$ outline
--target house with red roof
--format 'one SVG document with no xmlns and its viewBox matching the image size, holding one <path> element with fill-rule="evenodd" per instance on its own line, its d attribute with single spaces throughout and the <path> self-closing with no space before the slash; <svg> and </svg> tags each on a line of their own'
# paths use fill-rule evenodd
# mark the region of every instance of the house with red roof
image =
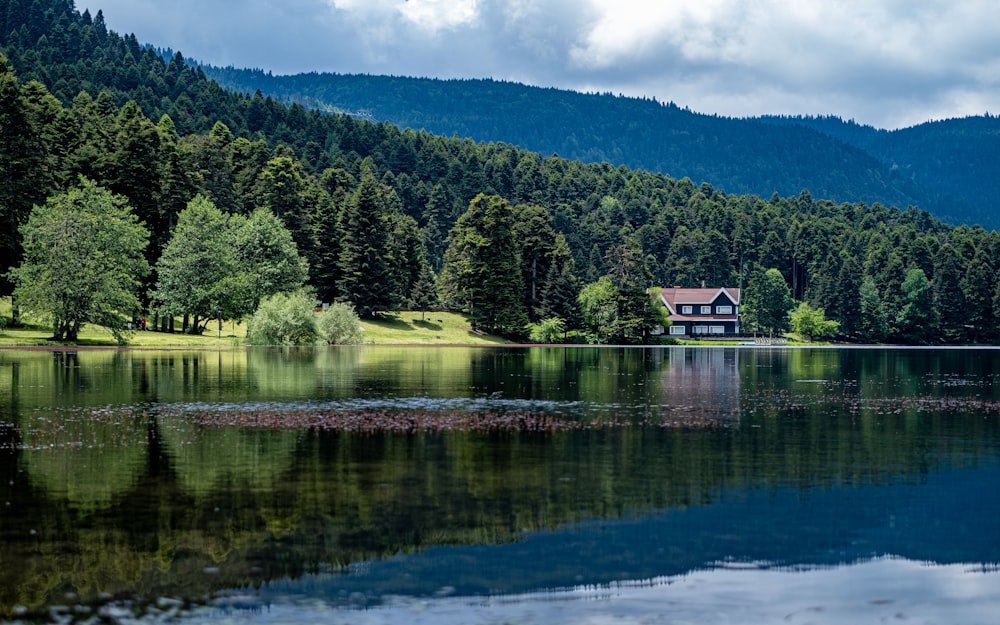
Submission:
<svg viewBox="0 0 1000 625">
<path fill-rule="evenodd" d="M 670 336 L 678 338 L 706 336 L 731 336 L 740 334 L 740 299 L 741 289 L 725 287 L 721 288 L 687 288 L 673 287 L 660 290 L 659 300 L 667 308 L 671 325 L 667 331 Z"/>
</svg>

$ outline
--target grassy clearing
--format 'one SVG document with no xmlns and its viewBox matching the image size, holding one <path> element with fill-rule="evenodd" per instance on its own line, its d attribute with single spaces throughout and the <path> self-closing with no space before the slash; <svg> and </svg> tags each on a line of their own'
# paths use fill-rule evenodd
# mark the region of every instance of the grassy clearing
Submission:
<svg viewBox="0 0 1000 625">
<path fill-rule="evenodd" d="M 363 320 L 362 324 L 367 342 L 375 344 L 422 344 L 427 345 L 442 344 L 471 344 L 476 345 L 505 344 L 510 342 L 499 337 L 473 332 L 466 316 L 457 313 L 439 312 L 427 312 L 422 316 L 420 312 L 403 311 L 390 314 L 376 320 Z"/>
<path fill-rule="evenodd" d="M 502 338 L 472 332 L 466 316 L 457 313 L 435 312 L 425 313 L 423 321 L 419 312 L 396 312 L 384 316 L 377 320 L 362 321 L 367 344 L 420 344 L 429 345 L 461 344 L 484 345 L 509 343 Z M 225 349 L 247 344 L 245 323 L 224 322 L 221 332 L 216 321 L 210 321 L 204 335 L 143 331 L 132 332 L 128 347 L 151 348 Z M 0 328 L 0 346 L 25 346 L 64 347 L 68 343 L 51 341 L 52 328 L 40 320 L 22 317 L 23 326 Z M 88 324 L 82 330 L 78 341 L 71 344 L 78 346 L 118 346 L 111 333 L 100 326 Z M 11 317 L 10 298 L 4 298 L 0 303 L 0 317 L 9 324 Z M 176 327 L 182 327 L 178 318 Z"/>
</svg>

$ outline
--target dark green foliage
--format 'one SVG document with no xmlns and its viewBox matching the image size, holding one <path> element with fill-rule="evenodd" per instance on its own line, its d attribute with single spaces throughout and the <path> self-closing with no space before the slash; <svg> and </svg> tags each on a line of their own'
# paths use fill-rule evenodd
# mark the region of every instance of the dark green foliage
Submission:
<svg viewBox="0 0 1000 625">
<path fill-rule="evenodd" d="M 855 329 L 860 340 L 864 342 L 877 343 L 884 341 L 888 335 L 889 331 L 888 322 L 885 307 L 879 293 L 874 278 L 867 276 L 863 280 L 859 292 L 859 318 Z"/>
<path fill-rule="evenodd" d="M 361 318 L 371 318 L 392 308 L 397 284 L 393 277 L 392 268 L 388 261 L 388 219 L 384 193 L 370 170 L 366 170 L 362 175 L 358 189 L 346 204 L 341 219 L 342 238 L 340 242 L 338 296 L 341 301 L 351 302 Z"/>
<path fill-rule="evenodd" d="M 981 249 L 975 255 L 962 279 L 961 285 L 967 309 L 965 320 L 968 333 L 967 337 L 970 342 L 977 343 L 989 342 L 996 339 L 996 326 L 992 308 L 992 300 L 995 284 L 1000 284 L 996 279 L 996 271 L 991 268 L 985 252 Z"/>
<path fill-rule="evenodd" d="M 437 281 L 429 265 L 425 263 L 422 266 L 417 280 L 410 291 L 409 307 L 413 310 L 421 311 L 421 319 L 423 322 L 425 312 L 436 309 L 440 304 L 440 299 L 437 292 Z"/>
<path fill-rule="evenodd" d="M 944 297 L 945 289 L 963 293 L 967 336 L 933 334 L 933 339 L 991 341 L 997 338 L 997 316 L 990 314 L 1000 259 L 1000 235 L 978 228 L 949 228 L 920 208 L 894 209 L 880 203 L 834 202 L 820 196 L 865 197 L 854 184 L 884 186 L 886 173 L 875 166 L 840 179 L 834 187 L 819 185 L 803 190 L 806 168 L 827 166 L 851 151 L 820 146 L 801 129 L 783 128 L 782 136 L 804 138 L 789 154 L 820 150 L 783 171 L 751 162 L 784 142 L 755 145 L 752 154 L 735 152 L 741 177 L 764 171 L 767 176 L 725 187 L 733 192 L 761 182 L 769 188 L 765 195 L 731 195 L 703 182 L 714 169 L 698 169 L 680 179 L 602 162 L 590 164 L 531 153 L 506 143 L 474 143 L 284 104 L 262 93 L 228 93 L 175 53 L 167 57 L 106 29 L 101 13 L 88 20 L 62 0 L 33 0 L 1 15 L 9 27 L 0 33 L 6 64 L 0 63 L 0 257 L 2 274 L 22 257 L 18 230 L 33 206 L 66 191 L 81 173 L 120 192 L 137 208 L 151 233 L 150 262 L 171 237 L 181 210 L 199 192 L 226 214 L 246 217 L 262 206 L 276 212 L 310 266 L 311 284 L 322 301 L 351 300 L 367 316 L 402 305 L 411 295 L 425 263 L 441 275 L 443 290 L 457 307 L 486 310 L 496 295 L 474 301 L 456 290 L 455 271 L 443 271 L 447 242 L 461 212 L 482 194 L 517 208 L 506 221 L 511 234 L 494 243 L 504 253 L 488 262 L 514 262 L 516 281 L 495 284 L 502 298 L 516 297 L 511 319 L 475 318 L 476 327 L 522 333 L 521 317 L 562 318 L 572 330 L 583 325 L 577 317 L 579 285 L 612 275 L 623 250 L 644 268 L 630 288 L 635 294 L 652 286 L 746 286 L 747 267 L 774 267 L 794 298 L 820 306 L 852 336 L 866 341 L 879 334 L 860 295 L 863 275 L 870 277 L 890 321 L 889 340 L 918 340 L 902 283 L 908 271 L 919 269 L 939 286 L 939 307 L 927 305 L 933 322 L 955 302 Z M 765 137 L 742 123 L 705 119 L 654 103 L 579 96 L 599 107 L 614 101 L 705 124 L 725 124 L 735 135 Z M 687 136 L 658 140 L 638 115 L 633 126 L 647 129 L 637 146 L 654 146 L 666 163 L 687 151 Z M 699 141 L 714 154 L 726 141 L 706 125 Z M 521 86 L 486 84 L 497 92 L 522 93 Z M 527 102 L 535 114 L 548 114 L 543 100 Z M 502 272 L 484 261 L 479 269 L 492 279 Z M 911 195 L 869 196 L 894 203 Z M 636 341 L 634 330 L 623 326 L 619 336 Z M 863 141 L 869 133 L 860 131 L 848 141 Z M 950 247 L 947 264 L 939 252 Z"/>
<path fill-rule="evenodd" d="M 936 333 L 935 316 L 933 308 L 933 295 L 932 286 L 922 269 L 915 268 L 908 271 L 901 287 L 903 296 L 903 306 L 896 319 L 896 326 L 899 338 L 909 343 L 925 343 L 933 341 Z"/>
<path fill-rule="evenodd" d="M 787 285 L 778 270 L 772 268 L 765 271 L 759 267 L 752 272 L 745 290 L 741 298 L 744 323 L 747 329 L 770 335 L 779 334 L 789 329 L 788 314 L 794 303 Z"/>
<path fill-rule="evenodd" d="M 520 268 L 519 246 L 514 235 L 514 214 L 507 202 L 499 196 L 487 196 L 481 194 L 474 199 L 449 234 L 449 246 L 446 252 L 441 278 L 441 286 L 446 304 L 465 310 L 470 316 L 473 329 L 516 337 L 523 333 L 528 322 L 528 314 L 523 302 L 524 284 Z"/>
</svg>

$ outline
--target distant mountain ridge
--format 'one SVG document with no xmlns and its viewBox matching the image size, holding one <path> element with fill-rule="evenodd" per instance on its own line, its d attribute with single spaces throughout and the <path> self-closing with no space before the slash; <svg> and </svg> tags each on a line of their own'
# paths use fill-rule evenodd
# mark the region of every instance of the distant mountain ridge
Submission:
<svg viewBox="0 0 1000 625">
<path fill-rule="evenodd" d="M 740 119 L 694 113 L 671 102 L 534 87 L 489 79 L 461 80 L 311 73 L 280 77 L 259 69 L 220 68 L 202 65 L 206 76 L 235 91 L 256 92 L 310 108 L 346 113 L 369 120 L 481 141 L 510 143 L 540 153 L 589 162 L 604 162 L 707 182 L 729 193 L 791 196 L 807 188 L 811 194 L 841 202 L 877 203 L 904 208 L 914 204 L 953 224 L 977 224 L 990 229 L 1000 229 L 1000 217 L 994 209 L 1000 198 L 1000 121 L 993 115 L 947 120 L 894 131 L 881 130 L 833 117 L 768 117 Z"/>
</svg>

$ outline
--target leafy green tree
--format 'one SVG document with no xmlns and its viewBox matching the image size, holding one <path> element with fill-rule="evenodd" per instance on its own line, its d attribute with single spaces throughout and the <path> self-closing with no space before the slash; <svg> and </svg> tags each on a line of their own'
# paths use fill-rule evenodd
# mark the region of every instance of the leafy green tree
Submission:
<svg viewBox="0 0 1000 625">
<path fill-rule="evenodd" d="M 506 335 L 520 335 L 529 321 L 523 300 L 524 289 L 517 243 L 514 236 L 512 211 L 504 198 L 481 194 L 472 200 L 466 213 L 461 216 L 449 234 L 449 243 L 440 280 L 440 284 L 445 302 L 469 312 L 473 329 Z"/>
<path fill-rule="evenodd" d="M 237 307 L 234 311 L 237 317 L 251 314 L 265 297 L 283 292 L 292 292 L 301 288 L 308 279 L 308 263 L 300 254 L 292 234 L 282 221 L 267 208 L 258 208 L 245 219 L 233 219 L 233 249 L 237 264 L 237 271 L 230 281 L 239 289 L 241 297 L 236 300 Z"/>
<path fill-rule="evenodd" d="M 316 302 L 312 294 L 303 289 L 292 293 L 278 293 L 265 298 L 254 314 L 249 325 L 248 337 L 253 344 L 283 345 L 297 345 L 314 343 L 318 338 L 315 309 Z"/>
<path fill-rule="evenodd" d="M 582 288 L 578 297 L 584 323 L 591 335 L 593 343 L 606 343 L 610 341 L 616 323 L 618 312 L 618 290 L 607 275 L 587 285 Z"/>
<path fill-rule="evenodd" d="M 547 318 L 535 323 L 529 324 L 529 340 L 534 343 L 547 344 L 551 344 L 558 343 L 565 340 L 566 332 L 566 326 L 565 321 L 559 318 Z"/>
<path fill-rule="evenodd" d="M 772 268 L 765 271 L 758 267 L 751 273 L 743 298 L 742 312 L 744 325 L 751 330 L 771 335 L 782 333 L 789 328 L 788 313 L 794 304 L 788 286 L 780 272 L 776 269 Z"/>
<path fill-rule="evenodd" d="M 387 261 L 388 227 L 383 193 L 371 170 L 367 168 L 363 173 L 357 190 L 347 203 L 341 218 L 342 236 L 340 244 L 338 293 L 341 300 L 352 303 L 362 318 L 372 318 L 380 312 L 390 310 L 394 301 L 392 270 Z"/>
<path fill-rule="evenodd" d="M 860 314 L 856 330 L 861 340 L 877 343 L 884 341 L 889 332 L 888 321 L 884 306 L 874 279 L 869 276 L 865 276 L 859 290 Z"/>
<path fill-rule="evenodd" d="M 897 332 L 902 340 L 915 343 L 926 343 L 933 339 L 935 334 L 932 287 L 923 270 L 918 268 L 908 271 L 901 287 L 903 294 L 903 307 L 899 312 L 896 321 Z"/>
<path fill-rule="evenodd" d="M 140 310 L 139 292 L 142 278 L 150 272 L 144 254 L 150 235 L 132 212 L 124 197 L 118 196 L 88 180 L 81 179 L 79 185 L 35 207 L 21 231 L 24 248 L 24 261 L 11 272 L 16 286 L 14 295 L 22 308 L 47 316 L 53 323 L 55 340 L 75 341 L 84 323 L 93 323 L 106 327 L 120 343 L 127 342 L 127 321 Z"/>
<path fill-rule="evenodd" d="M 236 278 L 242 268 L 237 258 L 230 218 L 205 197 L 198 194 L 178 216 L 177 224 L 156 265 L 157 281 L 151 303 L 158 313 L 169 316 L 194 315 L 194 329 L 201 332 L 202 324 L 222 313 L 227 319 L 240 316 Z"/>
<path fill-rule="evenodd" d="M 790 314 L 791 329 L 809 340 L 824 339 L 832 338 L 838 332 L 840 324 L 834 320 L 827 320 L 823 308 L 814 309 L 806 302 L 801 302 Z"/>
<path fill-rule="evenodd" d="M 359 344 L 364 342 L 364 333 L 358 316 L 354 310 L 353 306 L 347 303 L 334 302 L 316 318 L 316 327 L 319 338 L 328 344 Z"/>
</svg>

